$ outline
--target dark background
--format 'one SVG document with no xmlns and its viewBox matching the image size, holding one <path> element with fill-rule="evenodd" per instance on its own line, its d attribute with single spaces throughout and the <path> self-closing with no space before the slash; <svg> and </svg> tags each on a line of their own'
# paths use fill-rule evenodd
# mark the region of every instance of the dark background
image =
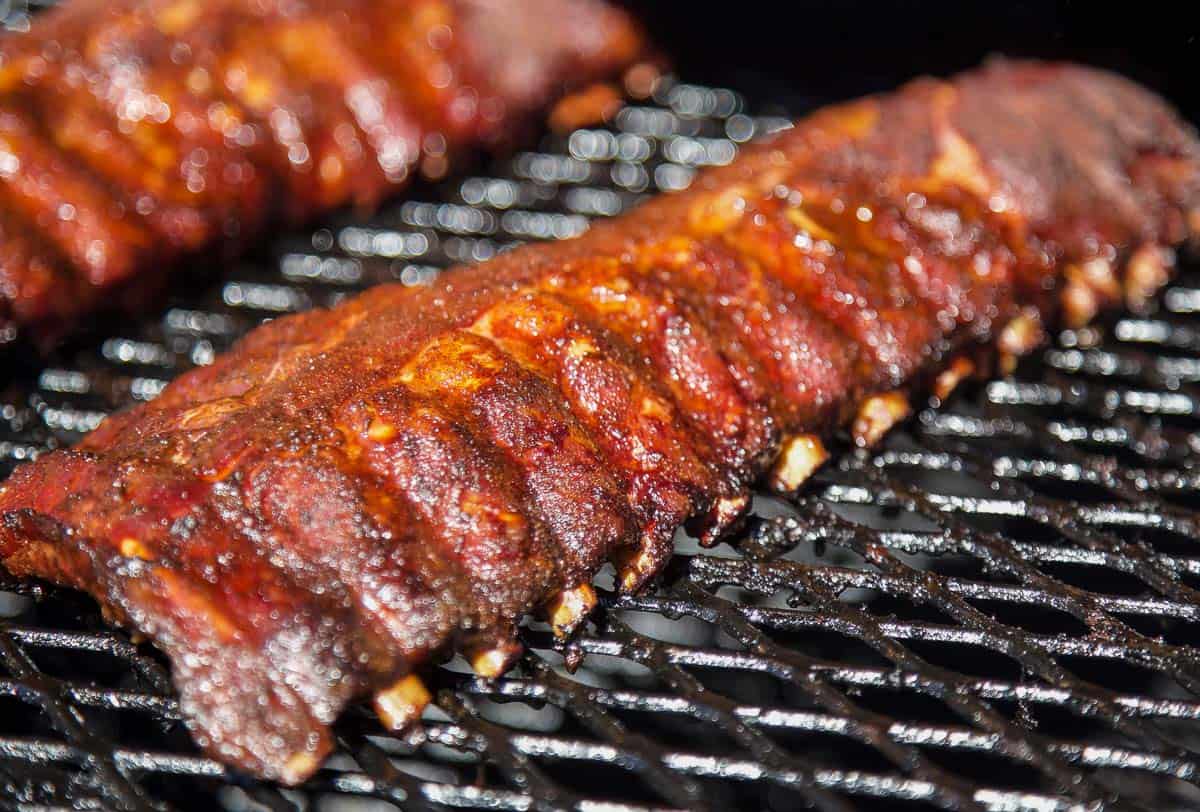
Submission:
<svg viewBox="0 0 1200 812">
<path fill-rule="evenodd" d="M 1081 1 L 1011 2 L 1004 0 L 915 1 L 817 0 L 771 3 L 735 0 L 713 3 L 678 0 L 628 0 L 686 80 L 728 86 L 749 94 L 757 103 L 786 102 L 794 109 L 890 88 L 919 73 L 945 75 L 976 65 L 991 54 L 1075 60 L 1116 70 L 1161 91 L 1196 122 L 1200 119 L 1200 2 Z"/>
</svg>

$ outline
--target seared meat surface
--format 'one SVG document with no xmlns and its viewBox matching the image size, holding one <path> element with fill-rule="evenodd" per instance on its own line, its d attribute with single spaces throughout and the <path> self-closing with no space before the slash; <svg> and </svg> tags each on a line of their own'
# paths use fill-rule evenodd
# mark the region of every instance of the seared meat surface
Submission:
<svg viewBox="0 0 1200 812">
<path fill-rule="evenodd" d="M 155 289 L 180 258 L 218 245 L 233 252 L 275 221 L 297 221 L 346 203 L 368 208 L 415 174 L 438 177 L 467 149 L 494 146 L 519 136 L 540 109 L 566 89 L 609 76 L 633 61 L 644 48 L 640 33 L 625 15 L 599 0 L 126 0 L 73 0 L 37 18 L 32 33 L 0 37 L 0 229 L 6 237 L 0 264 L 0 333 L 21 327 L 35 339 L 50 340 L 94 309 Z M 23 235 L 10 247 L 10 232 Z"/>
<path fill-rule="evenodd" d="M 783 491 L 798 487 L 824 457 L 822 439 L 845 427 L 858 444 L 871 444 L 907 412 L 909 397 L 930 389 L 943 396 L 962 376 L 1007 366 L 1053 324 L 1080 323 L 1125 299 L 1136 306 L 1170 274 L 1170 247 L 1200 232 L 1200 147 L 1193 132 L 1153 95 L 1115 76 L 1065 64 L 997 63 L 950 81 L 919 80 L 896 93 L 826 109 L 744 152 L 732 165 L 702 174 L 689 192 L 661 197 L 574 240 L 518 249 L 480 266 L 453 270 L 426 288 L 380 287 L 337 306 L 271 321 L 210 365 L 181 376 L 155 400 L 110 418 L 74 449 L 55 452 L 19 469 L 0 491 L 0 559 L 14 574 L 44 577 L 89 591 L 117 621 L 148 634 L 171 658 L 189 726 L 206 751 L 250 771 L 292 783 L 310 775 L 332 744 L 328 726 L 352 698 L 372 694 L 386 724 L 403 725 L 414 719 L 426 697 L 414 671 L 438 651 L 460 647 L 484 677 L 501 674 L 519 650 L 513 631 L 523 614 L 543 606 L 557 631 L 567 635 L 595 600 L 589 583 L 603 562 L 616 561 L 623 590 L 639 590 L 660 571 L 681 524 L 711 542 L 733 527 L 759 477 Z M 51 238 L 5 242 L 5 258 L 34 256 Z"/>
</svg>

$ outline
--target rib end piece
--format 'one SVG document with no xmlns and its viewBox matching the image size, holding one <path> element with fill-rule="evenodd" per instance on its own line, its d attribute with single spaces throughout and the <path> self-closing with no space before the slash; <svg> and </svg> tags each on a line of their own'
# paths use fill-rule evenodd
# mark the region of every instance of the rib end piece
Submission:
<svg viewBox="0 0 1200 812">
<path fill-rule="evenodd" d="M 1133 253 L 1127 264 L 1124 285 L 1125 300 L 1129 308 L 1137 312 L 1143 312 L 1152 297 L 1170 280 L 1175 261 L 1174 250 L 1153 244 L 1143 246 Z"/>
<path fill-rule="evenodd" d="M 699 541 L 703 547 L 713 547 L 738 527 L 748 512 L 751 502 L 751 497 L 748 491 L 740 491 L 736 493 L 718 498 L 711 507 L 707 514 L 689 523 L 687 528 Z"/>
<path fill-rule="evenodd" d="M 467 653 L 472 668 L 479 677 L 486 679 L 494 679 L 503 675 L 515 665 L 523 652 L 523 646 L 515 640 L 505 640 L 488 645 L 482 645 L 471 648 Z"/>
<path fill-rule="evenodd" d="M 1015 370 L 1020 358 L 1030 353 L 1044 341 L 1046 337 L 1040 314 L 1036 308 L 1027 308 L 1007 324 L 1002 330 L 997 340 L 999 368 L 1003 375 L 1009 375 Z"/>
<path fill-rule="evenodd" d="M 861 404 L 851 428 L 851 432 L 856 446 L 863 448 L 873 447 L 898 423 L 906 419 L 911 413 L 912 409 L 906 394 L 897 390 L 869 397 Z"/>
<path fill-rule="evenodd" d="M 423 681 L 417 675 L 409 674 L 394 683 L 388 688 L 376 693 L 374 707 L 380 719 L 388 729 L 395 731 L 403 730 L 417 721 L 431 700 L 431 696 Z"/>
<path fill-rule="evenodd" d="M 814 434 L 796 434 L 785 438 L 782 444 L 780 455 L 771 472 L 769 481 L 771 486 L 775 491 L 786 494 L 795 493 L 829 458 L 829 454 L 820 437 Z"/>
<path fill-rule="evenodd" d="M 949 398 L 962 382 L 976 373 L 977 368 L 975 363 L 970 359 L 964 356 L 960 356 L 951 361 L 949 367 L 938 375 L 933 386 L 933 394 L 940 404 Z"/>
<path fill-rule="evenodd" d="M 589 582 L 569 589 L 565 589 L 552 598 L 546 604 L 546 614 L 556 637 L 563 639 L 573 634 L 596 606 L 599 600 L 594 589 Z"/>
</svg>

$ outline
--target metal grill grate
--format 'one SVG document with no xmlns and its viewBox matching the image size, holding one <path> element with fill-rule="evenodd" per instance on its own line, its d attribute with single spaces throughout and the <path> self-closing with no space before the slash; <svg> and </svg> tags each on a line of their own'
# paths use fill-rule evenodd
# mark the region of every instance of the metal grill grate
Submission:
<svg viewBox="0 0 1200 812">
<path fill-rule="evenodd" d="M 515 674 L 491 684 L 474 679 L 460 659 L 438 669 L 435 700 L 420 728 L 404 736 L 387 735 L 365 708 L 354 709 L 339 725 L 340 752 L 301 790 L 282 790 L 229 772 L 196 752 L 181 725 L 166 670 L 154 650 L 106 627 L 90 600 L 46 586 L 0 580 L 0 807 L 260 809 L 475 808 L 489 809 L 847 808 L 884 802 L 967 809 L 1182 808 L 1200 805 L 1200 591 L 1200 512 L 1200 276 L 1192 270 L 1167 290 L 1154 317 L 1113 319 L 1101 326 L 1067 333 L 1010 379 L 966 391 L 941 410 L 923 412 L 875 453 L 844 451 L 792 505 L 760 495 L 749 531 L 736 543 L 705 552 L 683 537 L 664 584 L 652 595 L 626 600 L 606 591 L 596 621 L 566 652 L 536 623 L 523 630 L 530 653 Z M 391 280 L 420 285 L 448 263 L 484 259 L 516 241 L 569 236 L 655 191 L 684 188 L 699 165 L 730 161 L 739 144 L 786 121 L 747 113 L 732 91 L 665 82 L 653 100 L 624 109 L 612 128 L 576 131 L 479 175 L 418 192 L 366 222 L 343 220 L 277 241 L 262 257 L 229 270 L 218 284 L 179 295 L 162 315 L 0 382 L 0 457 L 5 470 L 46 448 L 69 443 L 119 405 L 153 397 L 172 375 L 209 360 L 252 325 L 279 313 L 331 303 L 370 284 Z M 572 676 L 563 663 L 583 656 Z"/>
</svg>

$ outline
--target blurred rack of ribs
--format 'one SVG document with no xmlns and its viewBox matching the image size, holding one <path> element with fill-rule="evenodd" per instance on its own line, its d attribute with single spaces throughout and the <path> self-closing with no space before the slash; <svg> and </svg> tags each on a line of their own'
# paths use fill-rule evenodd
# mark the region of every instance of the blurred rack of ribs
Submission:
<svg viewBox="0 0 1200 812">
<path fill-rule="evenodd" d="M 96 308 L 135 307 L 162 286 L 179 259 L 218 247 L 228 255 L 253 242 L 270 224 L 296 222 L 347 204 L 367 209 L 416 174 L 439 178 L 464 152 L 508 143 L 535 124 L 540 112 L 565 91 L 618 73 L 643 53 L 642 35 L 627 15 L 599 0 L 70 0 L 36 18 L 31 32 L 0 38 L 0 333 L 11 339 L 18 329 L 47 344 Z"/>
</svg>

